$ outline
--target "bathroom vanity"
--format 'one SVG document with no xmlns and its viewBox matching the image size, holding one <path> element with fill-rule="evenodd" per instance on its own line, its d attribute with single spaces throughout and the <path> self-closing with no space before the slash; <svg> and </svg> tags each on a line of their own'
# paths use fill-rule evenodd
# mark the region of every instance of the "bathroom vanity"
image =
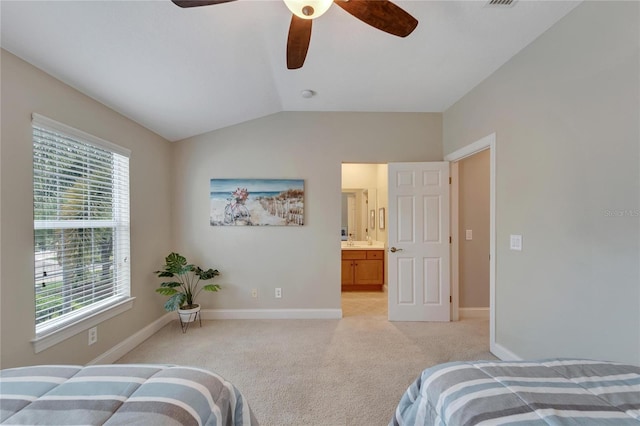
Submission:
<svg viewBox="0 0 640 426">
<path fill-rule="evenodd" d="M 354 243 L 351 247 L 348 243 L 342 242 L 342 291 L 381 291 L 384 283 L 384 245 L 381 243 L 375 243 L 371 245 Z"/>
</svg>

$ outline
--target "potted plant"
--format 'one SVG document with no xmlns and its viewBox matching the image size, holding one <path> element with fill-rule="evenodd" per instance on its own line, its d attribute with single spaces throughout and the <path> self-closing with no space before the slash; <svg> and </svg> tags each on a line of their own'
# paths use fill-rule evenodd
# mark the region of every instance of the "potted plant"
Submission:
<svg viewBox="0 0 640 426">
<path fill-rule="evenodd" d="M 200 287 L 200 281 L 210 280 L 219 275 L 219 271 L 211 268 L 204 270 L 200 267 L 192 264 L 188 264 L 186 258 L 178 253 L 173 252 L 165 258 L 164 269 L 154 272 L 160 277 L 174 278 L 172 281 L 163 282 L 156 292 L 169 297 L 164 306 L 167 311 L 173 311 L 178 310 L 182 323 L 194 322 L 201 307 L 194 302 L 200 291 L 218 292 L 221 288 L 218 284 L 208 284 Z"/>
</svg>

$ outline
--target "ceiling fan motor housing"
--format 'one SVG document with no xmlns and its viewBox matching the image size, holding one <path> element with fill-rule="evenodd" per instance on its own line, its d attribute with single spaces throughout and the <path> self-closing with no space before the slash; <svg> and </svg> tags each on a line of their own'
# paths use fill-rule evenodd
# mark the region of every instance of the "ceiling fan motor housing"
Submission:
<svg viewBox="0 0 640 426">
<path fill-rule="evenodd" d="M 297 16 L 303 19 L 314 19 L 325 13 L 332 4 L 332 0 L 284 0 L 284 2 L 290 11 Z"/>
</svg>

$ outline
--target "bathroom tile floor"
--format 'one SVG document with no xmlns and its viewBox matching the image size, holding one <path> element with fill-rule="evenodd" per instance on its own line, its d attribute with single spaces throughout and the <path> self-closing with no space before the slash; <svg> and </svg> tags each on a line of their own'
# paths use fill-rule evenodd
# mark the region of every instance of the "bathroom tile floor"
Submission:
<svg viewBox="0 0 640 426">
<path fill-rule="evenodd" d="M 387 316 L 387 292 L 372 292 L 350 291 L 348 292 L 342 292 L 342 309 L 343 317 L 364 316 Z"/>
</svg>

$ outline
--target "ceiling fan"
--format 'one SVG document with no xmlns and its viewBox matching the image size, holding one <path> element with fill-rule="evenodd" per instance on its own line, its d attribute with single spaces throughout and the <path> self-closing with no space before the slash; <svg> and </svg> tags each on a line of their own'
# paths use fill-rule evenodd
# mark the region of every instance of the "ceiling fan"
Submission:
<svg viewBox="0 0 640 426">
<path fill-rule="evenodd" d="M 406 37 L 417 27 L 418 21 L 412 16 L 398 6 L 387 0 L 283 0 L 292 13 L 292 18 L 289 29 L 287 44 L 287 69 L 297 69 L 303 66 L 307 53 L 310 41 L 312 25 L 312 20 L 322 15 L 334 3 L 355 17 L 372 26 L 387 33 L 401 37 Z M 236 0 L 172 0 L 173 3 L 182 8 L 205 6 L 235 1 Z"/>
</svg>

